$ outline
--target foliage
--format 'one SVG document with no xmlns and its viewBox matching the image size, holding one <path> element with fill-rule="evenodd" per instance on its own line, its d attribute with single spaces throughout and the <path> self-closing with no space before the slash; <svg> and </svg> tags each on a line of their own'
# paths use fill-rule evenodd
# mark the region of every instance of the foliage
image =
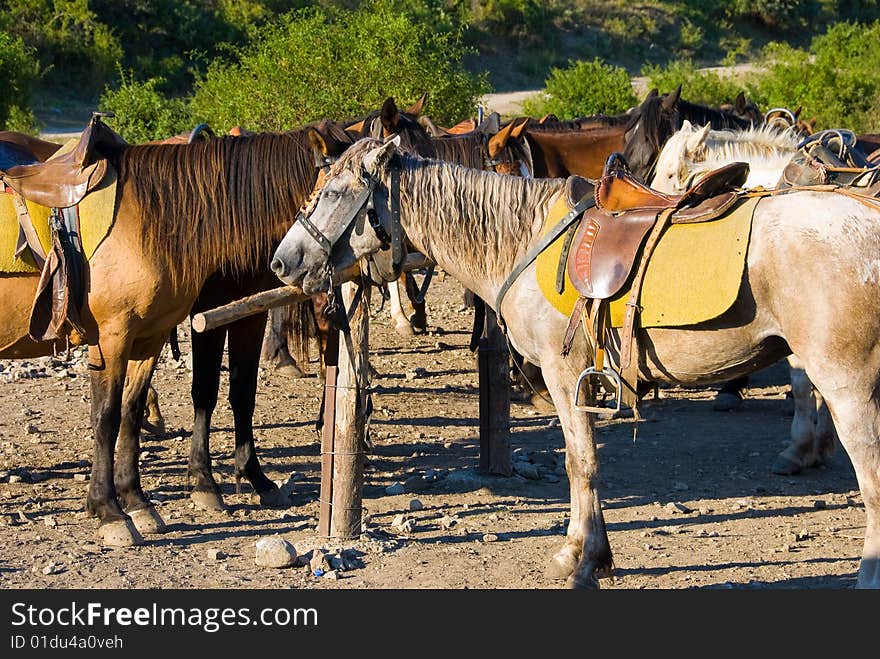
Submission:
<svg viewBox="0 0 880 659">
<path fill-rule="evenodd" d="M 738 93 L 745 90 L 744 85 L 731 78 L 724 78 L 713 72 L 699 71 L 691 60 L 679 60 L 668 63 L 666 66 L 648 65 L 643 66 L 641 73 L 650 79 L 649 87 L 656 88 L 662 93 L 671 91 L 681 84 L 683 89 L 682 97 L 691 102 L 716 107 L 722 104 L 733 102 Z"/>
<path fill-rule="evenodd" d="M 0 97 L 0 128 L 7 130 L 14 130 L 22 132 L 36 132 L 36 121 L 30 109 L 34 85 L 39 79 L 42 73 L 33 49 L 27 47 L 20 37 L 14 37 L 0 29 L 0 87 L 4 92 Z"/>
<path fill-rule="evenodd" d="M 748 18 L 770 27 L 782 29 L 792 29 L 809 27 L 819 14 L 820 7 L 819 0 L 732 0 L 729 11 L 733 16 Z"/>
<path fill-rule="evenodd" d="M 860 132 L 880 132 L 880 21 L 871 24 L 841 23 L 831 28 L 826 34 L 815 38 L 807 51 L 776 43 L 765 49 L 763 55 L 766 72 L 754 78 L 749 86 L 751 95 L 763 107 L 803 105 L 805 117 L 818 116 L 817 128 L 845 127 Z"/>
<path fill-rule="evenodd" d="M 544 94 L 526 100 L 523 105 L 524 112 L 528 115 L 536 117 L 551 113 L 562 119 L 566 119 L 600 113 L 617 114 L 625 111 L 637 103 L 628 74 L 624 69 L 604 63 L 598 59 L 590 61 L 571 62 L 566 69 L 553 68 L 545 83 Z"/>
<path fill-rule="evenodd" d="M 386 97 L 391 96 L 403 107 L 428 92 L 428 113 L 439 122 L 456 122 L 472 114 L 478 97 L 489 89 L 484 76 L 474 76 L 460 65 L 466 50 L 461 43 L 460 32 L 437 32 L 426 21 L 417 21 L 389 0 L 375 0 L 354 11 L 331 8 L 312 8 L 294 12 L 258 30 L 246 47 L 231 48 L 232 60 L 215 60 L 198 79 L 193 100 L 194 115 L 222 129 L 239 123 L 252 130 L 281 131 L 326 117 L 337 119 L 358 116 L 379 108 Z"/>
<path fill-rule="evenodd" d="M 133 73 L 120 70 L 120 84 L 117 90 L 106 88 L 100 99 L 100 110 L 113 112 L 116 116 L 106 121 L 129 143 L 138 143 L 163 139 L 190 129 L 194 126 L 185 101 L 164 96 L 157 88 L 164 82 L 161 78 L 150 78 L 143 82 L 136 82 Z"/>
</svg>

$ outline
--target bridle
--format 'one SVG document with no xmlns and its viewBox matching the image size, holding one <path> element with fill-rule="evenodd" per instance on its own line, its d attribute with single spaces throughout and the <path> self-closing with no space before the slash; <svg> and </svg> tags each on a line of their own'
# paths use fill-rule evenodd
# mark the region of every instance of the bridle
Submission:
<svg viewBox="0 0 880 659">
<path fill-rule="evenodd" d="M 390 171 L 389 210 L 391 224 L 390 233 L 382 226 L 376 209 L 380 182 L 378 178 L 365 172 L 361 175 L 364 186 L 332 233 L 326 234 L 313 223 L 309 218 L 323 190 L 323 185 L 315 190 L 297 215 L 296 220 L 316 242 L 325 256 L 324 271 L 332 280 L 333 270 L 331 262 L 331 254 L 334 245 L 350 226 L 354 223 L 356 233 L 361 234 L 368 222 L 380 243 L 380 251 L 391 250 L 391 272 L 389 273 L 371 256 L 366 258 L 370 265 L 371 276 L 377 274 L 384 281 L 394 281 L 400 276 L 405 258 L 402 236 L 403 232 L 400 221 L 400 182 L 401 164 L 399 156 L 395 154 L 391 159 L 388 166 Z"/>
</svg>

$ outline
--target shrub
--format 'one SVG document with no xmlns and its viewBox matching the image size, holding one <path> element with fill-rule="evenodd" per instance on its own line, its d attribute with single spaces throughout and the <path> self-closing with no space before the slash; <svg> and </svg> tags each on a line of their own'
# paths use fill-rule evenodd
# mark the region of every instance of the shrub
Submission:
<svg viewBox="0 0 880 659">
<path fill-rule="evenodd" d="M 154 77 L 142 82 L 135 81 L 132 73 L 120 70 L 120 83 L 118 89 L 107 88 L 100 97 L 100 110 L 114 112 L 116 116 L 106 121 L 129 143 L 138 143 L 163 139 L 190 129 L 194 126 L 187 103 L 180 99 L 166 97 L 157 89 L 165 80 Z"/>
<path fill-rule="evenodd" d="M 793 107 L 803 105 L 803 115 L 809 117 L 818 116 L 817 128 L 849 128 L 858 132 L 872 132 L 880 130 L 880 117 L 878 111 L 880 100 L 880 22 L 868 24 L 839 23 L 812 41 L 809 52 L 778 44 L 769 45 L 763 52 L 766 71 L 757 77 L 750 87 L 752 96 L 764 107 L 780 106 Z"/>
<path fill-rule="evenodd" d="M 197 81 L 192 106 L 197 117 L 223 129 L 238 123 L 252 130 L 281 131 L 326 117 L 337 119 L 357 116 L 379 108 L 386 97 L 393 96 L 402 107 L 428 92 L 428 113 L 439 122 L 454 123 L 472 114 L 477 98 L 489 89 L 484 76 L 473 76 L 460 63 L 467 50 L 461 45 L 460 32 L 437 32 L 428 21 L 416 21 L 388 0 L 375 0 L 354 11 L 330 8 L 313 8 L 294 12 L 258 30 L 248 46 L 230 48 L 232 60 L 216 60 Z"/>
<path fill-rule="evenodd" d="M 526 100 L 523 104 L 523 111 L 528 115 L 537 117 L 551 112 L 563 120 L 598 113 L 615 114 L 623 112 L 637 103 L 632 87 L 629 74 L 624 69 L 604 63 L 597 58 L 591 61 L 571 62 L 566 69 L 553 68 L 545 83 L 544 93 Z"/>
<path fill-rule="evenodd" d="M 26 47 L 21 37 L 13 37 L 0 29 L 0 89 L 4 90 L 0 98 L 0 128 L 32 133 L 36 132 L 37 122 L 30 108 L 34 86 L 41 76 L 41 69 L 36 59 L 33 49 Z"/>
<path fill-rule="evenodd" d="M 732 16 L 747 18 L 772 28 L 787 30 L 810 26 L 818 16 L 820 9 L 819 0 L 733 0 L 730 5 L 729 10 Z"/>
<path fill-rule="evenodd" d="M 713 72 L 699 71 L 691 60 L 678 60 L 669 63 L 665 66 L 655 65 L 647 65 L 643 66 L 641 73 L 650 79 L 650 87 L 656 88 L 662 92 L 673 91 L 678 85 L 682 86 L 682 97 L 691 102 L 711 106 L 718 106 L 722 104 L 732 102 L 739 93 L 744 90 L 744 85 L 731 78 L 724 78 Z"/>
</svg>

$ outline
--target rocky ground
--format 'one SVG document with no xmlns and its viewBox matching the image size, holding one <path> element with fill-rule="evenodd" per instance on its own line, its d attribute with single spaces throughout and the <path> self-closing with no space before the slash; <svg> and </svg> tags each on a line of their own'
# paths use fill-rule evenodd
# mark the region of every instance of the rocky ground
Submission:
<svg viewBox="0 0 880 659">
<path fill-rule="evenodd" d="M 224 399 L 213 419 L 214 468 L 231 510 L 226 514 L 196 510 L 186 495 L 185 468 L 192 422 L 187 333 L 181 330 L 183 358 L 177 363 L 166 350 L 154 380 L 168 427 L 167 436 L 143 438 L 142 482 L 170 529 L 137 548 L 106 549 L 96 542 L 96 522 L 83 514 L 92 446 L 88 412 L 89 389 L 81 358 L 0 362 L 0 588 L 555 588 L 562 585 L 542 575 L 548 557 L 562 541 L 569 505 L 562 434 L 551 408 L 531 406 L 524 395 L 514 401 L 512 438 L 518 474 L 507 479 L 478 473 L 478 394 L 474 360 L 467 348 L 470 314 L 460 310 L 461 288 L 449 278 L 431 285 L 429 334 L 407 339 L 397 336 L 384 310 L 372 322 L 372 363 L 376 367 L 373 436 L 365 487 L 366 529 L 357 541 L 327 543 L 316 537 L 319 451 L 314 424 L 320 393 L 316 362 L 309 364 L 310 376 L 296 381 L 269 370 L 261 372 L 255 421 L 259 455 L 267 473 L 291 494 L 294 504 L 287 510 L 264 509 L 252 500 L 249 486 L 237 495 L 232 478 L 232 419 Z M 781 364 L 756 375 L 743 409 L 734 414 L 711 411 L 712 391 L 668 387 L 644 407 L 645 420 L 622 419 L 598 421 L 604 511 L 616 564 L 615 577 L 601 581 L 602 588 L 849 588 L 854 584 L 866 518 L 851 466 L 841 449 L 827 466 L 787 478 L 769 474 L 770 463 L 788 441 L 790 417 L 786 368 Z"/>
</svg>

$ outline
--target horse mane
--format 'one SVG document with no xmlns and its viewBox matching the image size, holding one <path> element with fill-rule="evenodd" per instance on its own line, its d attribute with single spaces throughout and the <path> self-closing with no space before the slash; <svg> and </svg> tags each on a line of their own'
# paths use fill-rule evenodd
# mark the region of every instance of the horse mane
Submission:
<svg viewBox="0 0 880 659">
<path fill-rule="evenodd" d="M 124 147 L 113 158 L 119 177 L 119 190 L 130 191 L 141 215 L 142 249 L 153 258 L 167 264 L 173 282 L 184 285 L 198 285 L 219 266 L 224 273 L 252 271 L 266 264 L 272 251 L 294 220 L 300 206 L 316 180 L 316 169 L 306 129 L 284 133 L 235 137 L 225 136 L 183 145 L 136 145 Z"/>
<path fill-rule="evenodd" d="M 744 157 L 754 157 L 769 156 L 785 153 L 790 157 L 796 149 L 799 139 L 789 131 L 782 131 L 772 126 L 762 126 L 734 131 L 723 130 L 719 131 L 710 130 L 706 145 L 717 158 L 732 160 Z"/>
<path fill-rule="evenodd" d="M 434 152 L 430 154 L 422 153 L 417 154 L 424 156 L 429 155 L 433 158 L 450 162 L 477 169 L 483 169 L 484 165 L 483 159 L 482 136 L 475 134 L 466 134 L 468 135 L 434 138 L 430 141 Z"/>
<path fill-rule="evenodd" d="M 630 113 L 626 113 L 615 115 L 608 115 L 601 113 L 600 113 L 568 120 L 552 120 L 542 123 L 531 117 L 527 127 L 528 131 L 543 132 L 551 132 L 572 131 L 591 130 L 595 127 L 587 125 L 585 129 L 585 124 L 596 124 L 597 127 L 626 125 L 631 119 Z"/>
<path fill-rule="evenodd" d="M 711 124 L 714 129 L 746 129 L 751 127 L 752 123 L 748 120 L 739 117 L 735 114 L 693 103 L 680 99 L 678 102 L 678 108 L 680 116 L 682 120 L 687 119 L 692 123 L 702 125 Z"/>
<path fill-rule="evenodd" d="M 476 278 L 485 277 L 487 269 L 490 277 L 501 277 L 509 273 L 526 250 L 536 231 L 541 231 L 541 222 L 552 198 L 563 189 L 564 179 L 526 179 L 475 169 L 452 163 L 400 152 L 401 174 L 401 206 L 411 218 L 403 217 L 409 238 L 416 244 L 425 248 L 429 257 L 445 253 L 451 244 L 456 246 L 455 258 L 465 272 Z M 362 161 L 367 152 L 381 145 L 379 141 L 364 138 L 349 148 L 331 168 L 331 176 L 344 170 L 360 177 L 362 170 Z M 389 177 L 389 168 L 382 168 L 383 180 Z"/>
</svg>

